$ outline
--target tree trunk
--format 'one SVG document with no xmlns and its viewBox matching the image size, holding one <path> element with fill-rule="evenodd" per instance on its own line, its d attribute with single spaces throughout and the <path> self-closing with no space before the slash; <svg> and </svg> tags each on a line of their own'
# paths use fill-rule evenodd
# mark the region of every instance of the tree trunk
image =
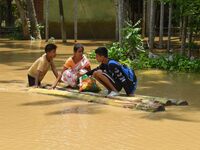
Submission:
<svg viewBox="0 0 200 150">
<path fill-rule="evenodd" d="M 48 42 L 49 36 L 49 25 L 48 20 L 49 12 L 48 14 L 49 8 L 49 0 L 45 0 L 45 4 L 46 2 L 45 7 L 45 36 L 46 42 Z"/>
<path fill-rule="evenodd" d="M 150 24 L 150 8 L 151 0 L 149 0 L 145 3 L 147 4 L 146 11 L 147 11 L 146 14 L 146 36 L 147 34 L 149 38 L 149 32 L 150 28 L 149 30 Z M 145 1 L 147 0 L 143 0 Z"/>
<path fill-rule="evenodd" d="M 181 55 L 185 55 L 185 50 L 186 36 L 186 16 L 184 16 L 183 19 L 183 24 L 182 31 L 181 44 Z"/>
<path fill-rule="evenodd" d="M 181 41 L 182 33 L 182 28 L 183 24 L 182 20 L 182 16 L 180 14 L 180 19 L 179 24 L 180 28 L 179 26 L 179 41 Z"/>
<path fill-rule="evenodd" d="M 31 30 L 33 34 L 33 37 L 36 39 L 41 39 L 41 36 L 39 27 L 37 19 L 34 5 L 34 1 L 32 0 L 26 0 L 28 10 L 29 18 L 30 18 Z"/>
<path fill-rule="evenodd" d="M 163 35 L 164 21 L 164 2 L 161 0 L 160 9 L 160 25 L 159 38 L 159 48 L 162 48 L 163 46 Z"/>
<path fill-rule="evenodd" d="M 74 39 L 76 43 L 77 39 L 77 33 L 78 35 L 77 30 L 77 26 L 78 12 L 78 0 L 74 0 Z"/>
<path fill-rule="evenodd" d="M 124 20 L 128 21 L 132 21 L 134 24 L 135 22 L 133 19 L 133 14 L 134 12 L 132 8 L 133 8 L 133 1 L 131 0 L 124 0 L 123 5 L 123 10 Z"/>
<path fill-rule="evenodd" d="M 188 41 L 189 45 L 188 50 L 188 55 L 189 59 L 191 56 L 192 46 L 191 48 L 192 41 L 193 31 L 191 25 L 190 21 L 191 23 L 191 16 L 189 16 L 188 19 L 189 28 Z"/>
<path fill-rule="evenodd" d="M 119 23 L 119 42 L 121 46 L 122 42 L 122 32 L 124 20 L 124 12 L 123 14 L 124 10 L 124 7 L 123 9 L 124 3 L 123 5 L 124 1 L 125 0 L 119 0 L 118 3 L 118 15 L 119 19 L 118 17 Z"/>
<path fill-rule="evenodd" d="M 61 30 L 62 40 L 64 44 L 66 41 L 66 36 L 65 23 L 64 19 L 63 6 L 62 0 L 59 0 L 59 4 L 60 16 L 61 26 Z"/>
<path fill-rule="evenodd" d="M 119 7 L 118 0 L 115 0 L 115 6 L 116 14 L 116 18 L 115 27 L 116 25 L 115 30 L 115 37 L 118 42 L 119 40 Z"/>
<path fill-rule="evenodd" d="M 1 28 L 2 22 L 3 20 L 3 16 L 2 18 L 3 14 L 1 10 L 0 13 L 0 30 Z M 1 9 L 2 9 L 1 5 L 0 8 Z"/>
<path fill-rule="evenodd" d="M 142 37 L 144 38 L 145 37 L 146 27 L 146 0 L 143 0 L 143 13 L 142 26 Z"/>
<path fill-rule="evenodd" d="M 150 18 L 149 22 L 150 20 L 149 27 L 149 49 L 152 50 L 153 49 L 154 39 L 154 19 L 155 21 L 154 16 L 155 18 L 154 11 L 154 0 L 150 0 Z"/>
<path fill-rule="evenodd" d="M 135 23 L 134 16 L 134 1 L 132 0 L 126 0 L 128 1 L 127 6 L 128 4 L 127 8 L 128 6 L 128 20 L 133 21 L 131 22 Z M 137 21 L 136 20 L 136 22 L 137 22 Z"/>
<path fill-rule="evenodd" d="M 23 34 L 23 38 L 26 39 L 30 39 L 30 33 L 28 25 L 27 17 L 24 8 L 23 10 L 23 6 L 20 0 L 15 0 L 17 7 L 18 10 L 20 15 L 20 18 L 22 22 Z"/>
<path fill-rule="evenodd" d="M 13 21 L 12 7 L 12 0 L 8 0 L 6 1 L 7 3 L 7 12 L 6 25 L 8 26 L 12 26 L 14 22 Z"/>
<path fill-rule="evenodd" d="M 171 45 L 171 27 L 172 23 L 171 25 L 172 17 L 172 2 L 169 2 L 169 14 L 168 27 L 168 38 L 167 47 L 168 53 L 170 51 Z"/>
</svg>

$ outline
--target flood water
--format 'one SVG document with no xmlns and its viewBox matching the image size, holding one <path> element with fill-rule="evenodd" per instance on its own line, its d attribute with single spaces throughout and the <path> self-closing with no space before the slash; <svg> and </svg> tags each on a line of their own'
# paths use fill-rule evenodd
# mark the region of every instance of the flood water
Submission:
<svg viewBox="0 0 200 150">
<path fill-rule="evenodd" d="M 26 74 L 28 68 L 35 59 L 42 55 L 45 43 L 37 41 L 11 41 L 4 39 L 0 39 L 0 133 L 0 149 L 3 150 L 171 150 L 200 150 L 200 130 L 200 74 L 172 73 L 157 70 L 139 71 L 136 72 L 139 80 L 138 88 L 136 94 L 148 95 L 187 100 L 190 105 L 182 107 L 173 106 L 167 107 L 165 112 L 152 113 L 135 110 L 126 109 L 85 102 L 78 100 L 30 93 L 26 92 L 27 79 Z M 73 40 L 66 45 L 56 42 L 58 46 L 56 60 L 56 64 L 60 69 L 64 62 L 72 53 Z M 103 45 L 104 41 L 78 41 L 85 45 L 86 51 L 94 49 L 98 46 Z M 44 83 L 53 83 L 54 79 L 52 72 L 48 72 L 47 76 L 45 76 Z"/>
</svg>

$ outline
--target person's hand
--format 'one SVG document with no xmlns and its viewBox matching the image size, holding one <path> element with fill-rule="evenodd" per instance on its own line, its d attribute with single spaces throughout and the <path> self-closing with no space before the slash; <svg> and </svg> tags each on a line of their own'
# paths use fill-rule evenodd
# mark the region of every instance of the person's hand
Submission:
<svg viewBox="0 0 200 150">
<path fill-rule="evenodd" d="M 77 75 L 77 79 L 78 78 L 82 76 L 82 74 L 78 72 L 76 75 Z"/>
<path fill-rule="evenodd" d="M 34 85 L 34 86 L 31 87 L 33 88 L 39 88 L 39 86 L 38 85 Z"/>
<path fill-rule="evenodd" d="M 54 85 L 51 86 L 47 89 L 52 90 L 56 88 L 56 86 Z"/>
</svg>

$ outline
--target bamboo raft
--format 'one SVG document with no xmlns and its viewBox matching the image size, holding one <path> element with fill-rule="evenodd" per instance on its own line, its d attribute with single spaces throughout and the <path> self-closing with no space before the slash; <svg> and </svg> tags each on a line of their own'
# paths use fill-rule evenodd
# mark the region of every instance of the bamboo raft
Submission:
<svg viewBox="0 0 200 150">
<path fill-rule="evenodd" d="M 84 92 L 80 92 L 77 90 L 65 88 L 59 88 L 52 90 L 53 89 L 41 88 L 30 88 L 28 91 L 32 93 L 36 93 L 50 95 L 59 96 L 63 97 L 76 99 L 83 100 L 88 102 L 92 102 L 102 104 L 120 107 L 132 109 L 136 109 L 141 110 L 152 112 L 165 111 L 165 106 L 175 105 L 178 106 L 183 106 L 188 105 L 188 102 L 183 100 L 168 99 L 166 98 L 156 97 L 150 96 L 136 95 L 133 97 L 128 97 L 124 95 L 117 96 L 113 98 L 109 98 L 105 97 L 102 93 Z"/>
</svg>

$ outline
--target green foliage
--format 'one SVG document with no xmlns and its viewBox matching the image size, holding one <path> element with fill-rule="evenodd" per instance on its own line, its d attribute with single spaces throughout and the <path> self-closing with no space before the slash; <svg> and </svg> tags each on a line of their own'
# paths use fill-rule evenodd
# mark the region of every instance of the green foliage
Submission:
<svg viewBox="0 0 200 150">
<path fill-rule="evenodd" d="M 147 69 L 152 68 L 166 70 L 170 71 L 193 72 L 200 72 L 200 59 L 191 59 L 184 56 L 178 55 L 177 54 L 171 55 L 164 55 L 156 57 L 150 58 L 148 52 L 144 52 L 143 49 L 144 50 L 142 43 L 142 39 L 140 35 L 140 28 L 138 28 L 140 21 L 134 25 L 130 23 L 126 23 L 126 27 L 124 28 L 122 33 L 123 33 L 122 43 L 120 45 L 119 42 L 115 42 L 107 46 L 107 47 L 109 51 L 109 57 L 129 66 L 135 69 Z M 195 0 L 191 2 L 191 0 L 162 0 L 166 3 L 172 2 L 174 7 L 173 11 L 175 15 L 174 16 L 174 22 L 177 21 L 176 24 L 179 24 L 180 15 L 182 17 L 187 16 L 185 17 L 190 17 L 190 21 L 189 28 L 192 29 L 190 33 L 199 32 L 200 16 L 200 0 Z M 185 46 L 193 50 L 198 49 L 199 49 L 198 45 L 193 42 L 190 43 Z M 95 58 L 95 54 L 93 51 L 90 55 L 90 58 Z"/>
<path fill-rule="evenodd" d="M 90 59 L 95 59 L 95 57 L 96 55 L 94 50 L 92 50 L 88 55 Z"/>
<path fill-rule="evenodd" d="M 144 48 L 143 47 L 142 39 L 140 33 L 141 28 L 137 27 L 140 23 L 140 21 L 139 21 L 134 25 L 133 25 L 129 22 L 126 23 L 126 27 L 122 29 L 122 43 L 120 44 L 119 42 L 115 42 L 109 45 L 107 45 L 109 56 L 109 57 L 118 61 L 123 61 L 128 59 L 132 59 L 136 58 L 139 51 L 143 51 Z"/>
<path fill-rule="evenodd" d="M 127 50 L 126 50 L 121 47 L 120 46 L 119 42 L 115 42 L 107 46 L 108 50 L 109 59 L 110 58 L 117 60 L 117 61 L 126 59 L 128 54 L 127 55 Z"/>
<path fill-rule="evenodd" d="M 118 42 L 114 42 L 114 43 L 107 45 L 108 52 L 109 58 L 115 59 L 115 60 L 119 61 L 120 60 L 125 60 L 126 58 L 126 52 L 120 47 Z M 89 52 L 89 58 L 94 59 L 95 59 L 96 53 L 95 55 L 95 50 L 92 50 L 90 54 Z"/>
<path fill-rule="evenodd" d="M 196 32 L 196 34 L 199 30 L 200 18 L 200 1 L 198 0 L 169 0 L 167 0 L 172 2 L 174 7 L 173 12 L 174 12 L 173 15 L 173 22 L 176 22 L 177 26 L 178 25 L 180 21 L 179 22 L 180 16 L 183 17 L 188 17 L 189 19 L 188 25 L 190 28 L 192 32 Z"/>
<path fill-rule="evenodd" d="M 12 33 L 7 35 L 8 38 L 12 40 L 23 40 L 23 36 L 22 33 L 21 33 L 17 31 L 16 31 Z"/>
<path fill-rule="evenodd" d="M 23 40 L 23 37 L 22 24 L 21 22 L 18 18 L 15 22 L 15 30 L 11 33 L 7 35 L 8 38 L 12 40 Z"/>
<path fill-rule="evenodd" d="M 192 42 L 190 43 L 186 43 L 185 47 L 190 49 L 193 50 L 198 50 L 199 49 L 199 45 L 196 43 Z"/>
<path fill-rule="evenodd" d="M 188 58 L 184 56 L 178 55 L 173 55 L 169 56 L 165 55 L 166 56 L 161 56 L 154 58 L 149 58 L 147 53 L 145 52 L 146 53 L 141 53 L 138 58 L 133 60 L 134 61 L 129 62 L 129 65 L 136 69 L 148 69 L 150 68 L 159 69 L 171 71 L 189 72 L 200 72 L 200 59 L 197 59 L 191 60 Z M 170 58 L 171 56 L 171 60 Z"/>
<path fill-rule="evenodd" d="M 132 59 L 137 57 L 138 50 L 139 51 L 140 51 L 144 50 L 142 41 L 141 34 L 140 35 L 141 28 L 138 27 L 141 21 L 140 20 L 134 25 L 133 26 L 131 22 L 126 22 L 126 24 L 125 28 L 122 29 L 123 33 L 122 44 L 121 49 L 122 49 L 126 52 L 127 56 L 126 59 L 127 57 Z"/>
</svg>

